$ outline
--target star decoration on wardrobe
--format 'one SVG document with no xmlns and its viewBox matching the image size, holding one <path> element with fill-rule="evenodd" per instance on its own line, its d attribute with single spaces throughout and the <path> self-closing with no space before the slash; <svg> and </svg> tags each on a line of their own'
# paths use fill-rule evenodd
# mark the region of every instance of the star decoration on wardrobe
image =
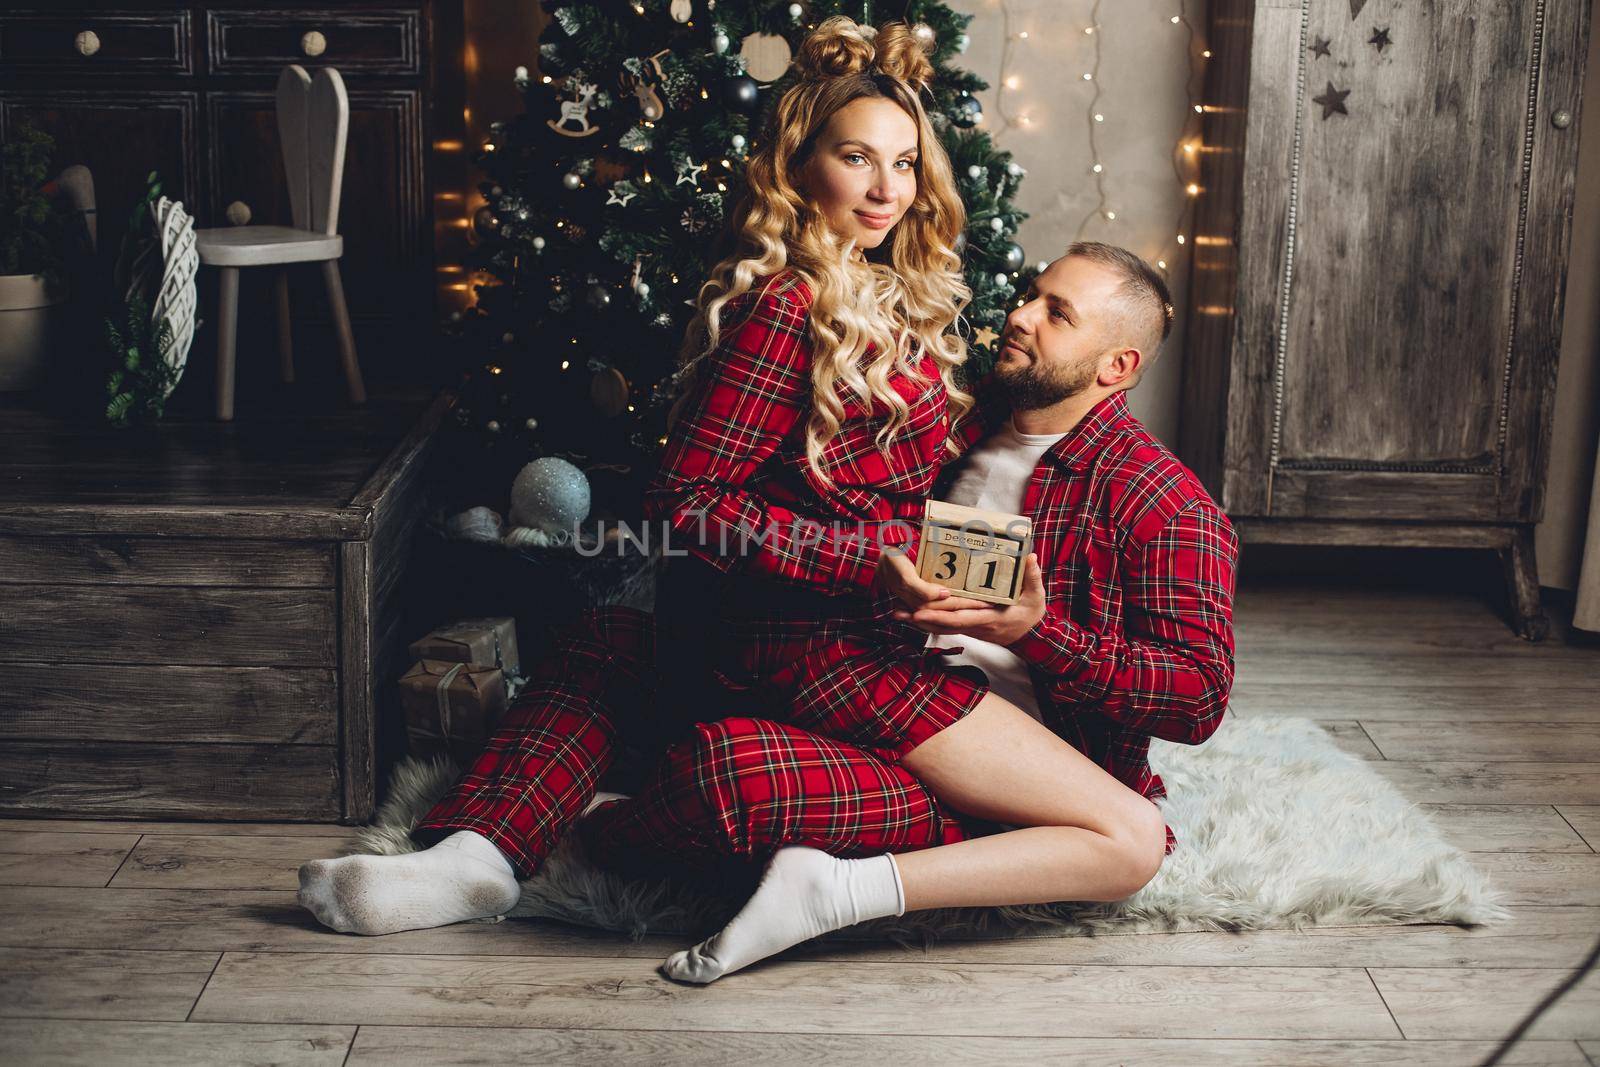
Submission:
<svg viewBox="0 0 1600 1067">
<path fill-rule="evenodd" d="M 1309 49 L 1311 53 L 1319 58 L 1327 58 L 1330 53 L 1330 42 L 1329 38 L 1323 37 L 1318 37 Z"/>
<path fill-rule="evenodd" d="M 1351 93 L 1349 89 L 1341 90 L 1335 89 L 1329 81 L 1323 94 L 1313 97 L 1313 102 L 1323 107 L 1322 119 L 1325 120 L 1335 113 L 1348 115 L 1349 113 L 1345 105 L 1345 99 Z"/>
<path fill-rule="evenodd" d="M 1366 5 L 1367 0 L 1349 0 L 1352 21 L 1358 18 L 1361 12 Z"/>
<path fill-rule="evenodd" d="M 706 163 L 694 164 L 690 159 L 686 159 L 677 167 L 677 178 L 675 185 L 688 183 L 698 190 L 699 175 L 707 169 Z"/>
<path fill-rule="evenodd" d="M 1373 35 L 1367 43 L 1374 45 L 1381 54 L 1392 42 L 1388 28 L 1375 28 Z"/>
</svg>

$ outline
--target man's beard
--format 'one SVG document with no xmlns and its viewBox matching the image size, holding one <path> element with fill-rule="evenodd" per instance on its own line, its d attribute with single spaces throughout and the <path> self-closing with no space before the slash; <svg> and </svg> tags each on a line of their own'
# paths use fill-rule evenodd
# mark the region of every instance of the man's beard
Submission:
<svg viewBox="0 0 1600 1067">
<path fill-rule="evenodd" d="M 1014 410 L 1035 410 L 1048 407 L 1082 392 L 1091 386 L 1098 376 L 1098 369 L 1092 361 L 1051 370 L 1036 359 L 1015 368 L 996 366 L 994 378 Z"/>
</svg>

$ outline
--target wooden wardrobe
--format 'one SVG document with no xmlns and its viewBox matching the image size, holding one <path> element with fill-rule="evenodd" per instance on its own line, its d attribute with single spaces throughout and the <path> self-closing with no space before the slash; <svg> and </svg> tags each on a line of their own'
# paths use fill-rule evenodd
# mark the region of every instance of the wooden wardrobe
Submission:
<svg viewBox="0 0 1600 1067">
<path fill-rule="evenodd" d="M 1194 233 L 1180 449 L 1248 542 L 1495 548 L 1505 561 L 1516 629 L 1530 640 L 1545 635 L 1531 533 L 1542 512 L 1578 152 L 1579 110 L 1592 0 L 1214 0 L 1210 5 L 1200 201 Z"/>
</svg>

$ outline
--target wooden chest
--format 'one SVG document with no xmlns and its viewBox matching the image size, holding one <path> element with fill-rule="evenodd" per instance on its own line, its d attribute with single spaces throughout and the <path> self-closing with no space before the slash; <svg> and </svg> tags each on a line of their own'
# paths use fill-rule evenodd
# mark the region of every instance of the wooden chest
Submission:
<svg viewBox="0 0 1600 1067">
<path fill-rule="evenodd" d="M 405 584 L 435 429 L 451 400 L 413 394 L 375 398 L 363 413 L 268 416 L 232 424 L 181 422 L 130 435 L 25 411 L 0 411 L 0 813 L 70 816 L 362 822 L 372 813 L 380 765 L 396 750 L 392 717 L 380 714 L 380 681 L 397 677 L 411 632 Z"/>
</svg>

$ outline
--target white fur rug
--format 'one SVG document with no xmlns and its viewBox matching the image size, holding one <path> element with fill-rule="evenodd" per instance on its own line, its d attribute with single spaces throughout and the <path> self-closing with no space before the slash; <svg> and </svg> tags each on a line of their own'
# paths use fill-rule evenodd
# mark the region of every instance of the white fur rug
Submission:
<svg viewBox="0 0 1600 1067">
<path fill-rule="evenodd" d="M 1312 722 L 1299 719 L 1236 718 L 1230 715 L 1212 739 L 1198 748 L 1154 740 L 1149 758 L 1170 792 L 1160 805 L 1179 842 L 1151 884 L 1126 901 L 927 911 L 870 922 L 829 936 L 840 939 L 918 940 L 1376 924 L 1435 923 L 1478 925 L 1506 919 L 1499 895 L 1456 847 L 1446 844 L 1427 816 L 1360 760 L 1343 752 Z M 523 888 L 521 900 L 507 917 L 545 917 L 624 932 L 635 938 L 662 933 L 699 937 L 721 927 L 743 901 L 673 882 L 630 882 L 590 867 L 571 836 Z M 350 852 L 396 854 L 416 849 L 406 833 L 448 788 L 458 771 L 444 758 L 433 764 L 407 760 L 395 770 L 388 798 Z"/>
</svg>

